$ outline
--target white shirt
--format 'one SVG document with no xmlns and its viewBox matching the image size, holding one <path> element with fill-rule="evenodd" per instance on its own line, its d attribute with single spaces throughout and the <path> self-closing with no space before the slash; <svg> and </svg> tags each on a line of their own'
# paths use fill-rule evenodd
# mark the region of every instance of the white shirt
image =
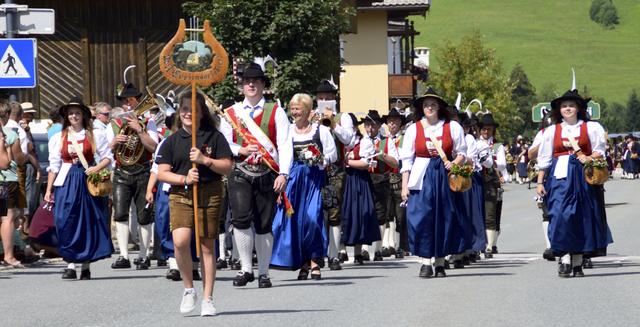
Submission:
<svg viewBox="0 0 640 327">
<path fill-rule="evenodd" d="M 291 124 L 290 131 L 292 142 L 300 142 L 312 140 L 319 127 L 319 135 L 322 146 L 324 160 L 318 166 L 322 169 L 328 165 L 335 162 L 337 159 L 337 152 L 334 140 L 331 133 L 330 129 L 323 125 L 313 124 L 311 129 L 309 133 L 303 134 L 297 134 L 295 124 Z"/>
<path fill-rule="evenodd" d="M 280 174 L 289 174 L 290 167 L 293 161 L 293 146 L 289 136 L 290 123 L 286 114 L 282 108 L 278 106 L 275 113 L 275 122 L 277 133 L 276 138 L 277 142 L 276 146 L 278 152 Z M 253 107 L 245 97 L 244 102 L 233 104 L 234 111 L 245 110 L 250 117 L 255 117 L 262 113 L 264 105 L 266 101 L 264 97 Z M 241 145 L 234 142 L 233 137 L 234 132 L 232 127 L 226 120 L 222 119 L 220 126 L 220 132 L 224 135 L 228 142 L 234 156 L 238 156 Z M 261 119 L 270 119 L 270 117 L 264 117 Z"/>
<path fill-rule="evenodd" d="M 476 171 L 482 170 L 482 168 L 491 168 L 494 162 L 490 147 L 487 142 L 482 142 L 474 139 L 474 144 L 476 155 L 474 159 L 474 166 Z M 480 161 L 483 157 L 485 159 L 481 164 Z"/>
<path fill-rule="evenodd" d="M 98 119 L 94 119 L 93 122 L 93 127 L 94 131 L 97 129 L 103 130 L 107 130 L 106 129 L 108 125 L 104 123 Z"/>
<path fill-rule="evenodd" d="M 545 129 L 538 153 L 538 169 L 546 169 L 551 165 L 553 154 L 555 131 L 556 125 L 551 125 Z M 603 127 L 599 123 L 592 121 L 587 121 L 587 130 L 589 139 L 591 144 L 592 152 L 600 153 L 604 158 L 605 152 L 606 141 L 604 136 L 605 134 Z M 561 137 L 566 138 L 570 136 L 574 137 L 577 143 L 579 138 L 581 126 L 584 123 L 581 119 L 576 124 L 572 125 L 567 124 L 564 122 L 561 123 L 562 128 Z M 567 167 L 559 167 L 561 170 Z M 567 148 L 571 149 L 573 147 L 569 146 Z"/>
<path fill-rule="evenodd" d="M 354 140 L 357 136 L 354 128 L 354 124 L 349 114 L 345 113 L 341 115 L 339 124 L 336 124 L 332 132 L 340 142 L 347 146 L 355 146 Z"/>
<path fill-rule="evenodd" d="M 63 162 L 61 155 L 62 155 L 61 151 L 62 133 L 58 132 L 52 136 L 48 143 L 49 153 L 49 162 L 50 164 L 47 170 L 54 173 L 58 173 Z M 94 141 L 96 145 L 96 153 L 93 159 L 97 163 L 106 158 L 110 159 L 113 163 L 113 155 L 109 147 L 109 143 L 106 138 L 104 133 L 98 132 L 94 132 Z M 80 143 L 84 140 L 86 133 L 85 129 L 75 133 L 77 142 Z M 92 158 L 86 158 L 86 160 L 90 162 Z M 69 139 L 72 135 L 68 135 Z"/>
<path fill-rule="evenodd" d="M 367 163 L 369 163 L 373 159 L 373 155 L 376 153 L 376 149 L 374 148 L 374 144 L 372 139 L 368 137 L 363 137 L 360 141 L 355 144 L 360 144 L 359 151 L 360 161 Z"/>
<path fill-rule="evenodd" d="M 416 129 L 419 124 L 413 124 L 407 128 L 405 133 L 402 147 L 400 151 L 400 158 L 402 161 L 401 173 L 406 172 L 410 172 L 410 174 L 408 186 L 410 190 L 418 190 L 422 189 L 423 178 L 431 158 L 416 157 Z M 452 154 L 454 158 L 459 155 L 466 156 L 467 148 L 464 132 L 460 124 L 454 121 L 450 121 L 450 132 L 453 145 Z M 438 121 L 435 125 L 429 126 L 424 118 L 422 124 L 424 131 L 425 138 L 429 138 L 429 130 L 431 130 L 436 137 L 442 137 L 443 132 L 444 120 Z"/>
<path fill-rule="evenodd" d="M 17 128 L 17 132 L 23 154 L 27 155 L 28 153 L 28 145 L 30 141 L 25 130 L 21 127 L 19 123 L 14 120 L 10 119 L 9 119 L 5 127 L 12 129 L 13 129 Z"/>
<path fill-rule="evenodd" d="M 490 150 L 492 156 L 495 156 L 495 161 L 496 169 L 499 171 L 506 169 L 506 155 L 505 150 L 503 145 L 501 143 L 494 151 L 494 138 L 490 137 L 487 141 L 481 135 L 478 139 L 478 143 L 484 143 L 486 147 Z"/>
</svg>

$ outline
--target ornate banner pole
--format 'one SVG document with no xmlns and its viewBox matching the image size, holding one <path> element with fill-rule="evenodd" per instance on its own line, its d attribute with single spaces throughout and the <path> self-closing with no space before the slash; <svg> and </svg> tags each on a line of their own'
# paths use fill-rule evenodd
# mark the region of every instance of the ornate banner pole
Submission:
<svg viewBox="0 0 640 327">
<path fill-rule="evenodd" d="M 177 33 L 164 47 L 159 58 L 160 70 L 168 81 L 180 85 L 191 85 L 191 108 L 192 118 L 191 135 L 192 147 L 197 147 L 196 138 L 198 120 L 196 94 L 198 86 L 207 87 L 224 79 L 228 69 L 228 54 L 212 33 L 208 20 L 204 20 L 203 29 L 198 28 L 199 18 L 190 18 L 190 29 L 187 29 L 184 19 L 180 19 Z M 201 256 L 198 216 L 198 183 L 193 183 L 193 192 L 194 223 L 197 257 Z M 203 33 L 203 43 L 199 38 L 199 33 Z M 188 40 L 185 39 L 186 32 L 190 32 Z M 192 163 L 192 168 L 196 168 L 196 164 Z"/>
</svg>

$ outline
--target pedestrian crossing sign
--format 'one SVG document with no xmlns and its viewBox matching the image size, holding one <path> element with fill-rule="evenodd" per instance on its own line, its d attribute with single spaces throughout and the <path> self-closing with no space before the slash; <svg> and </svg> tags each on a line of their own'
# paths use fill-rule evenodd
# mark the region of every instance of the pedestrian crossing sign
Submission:
<svg viewBox="0 0 640 327">
<path fill-rule="evenodd" d="M 34 88 L 36 84 L 36 39 L 0 39 L 0 88 Z"/>
</svg>

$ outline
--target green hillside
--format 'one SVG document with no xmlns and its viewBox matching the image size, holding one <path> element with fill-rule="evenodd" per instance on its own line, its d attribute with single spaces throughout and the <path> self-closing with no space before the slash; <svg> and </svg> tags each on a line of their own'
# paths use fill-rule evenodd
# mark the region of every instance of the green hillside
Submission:
<svg viewBox="0 0 640 327">
<path fill-rule="evenodd" d="M 502 59 L 507 74 L 519 61 L 538 91 L 549 82 L 555 84 L 558 91 L 564 91 L 571 86 L 571 67 L 575 67 L 579 90 L 586 84 L 590 89 L 593 96 L 603 97 L 610 103 L 614 101 L 626 103 L 631 89 L 640 90 L 640 0 L 614 0 L 620 17 L 620 24 L 614 30 L 606 30 L 589 19 L 590 0 L 433 0 L 431 10 L 427 17 L 413 17 L 416 29 L 422 34 L 416 37 L 415 46 L 425 46 L 433 49 L 430 57 L 432 69 L 437 69 L 437 50 L 447 39 L 459 43 L 461 36 L 479 30 L 487 47 L 494 48 L 498 57 Z"/>
</svg>

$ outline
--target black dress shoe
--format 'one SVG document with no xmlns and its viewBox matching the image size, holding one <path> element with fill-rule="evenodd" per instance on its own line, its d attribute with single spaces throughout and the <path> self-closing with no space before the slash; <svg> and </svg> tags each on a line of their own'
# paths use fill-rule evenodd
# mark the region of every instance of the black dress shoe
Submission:
<svg viewBox="0 0 640 327">
<path fill-rule="evenodd" d="M 469 258 L 470 263 L 476 263 L 478 258 L 478 257 L 476 253 L 472 253 L 468 255 L 468 260 Z"/>
<path fill-rule="evenodd" d="M 192 272 L 193 280 L 196 281 L 201 281 L 202 279 L 200 274 L 199 273 L 198 269 L 194 269 Z"/>
<path fill-rule="evenodd" d="M 391 255 L 390 249 L 386 247 L 383 247 L 380 252 L 383 257 L 390 257 Z"/>
<path fill-rule="evenodd" d="M 589 258 L 583 258 L 582 263 L 582 268 L 587 269 L 591 269 L 593 268 L 593 264 L 591 259 Z"/>
<path fill-rule="evenodd" d="M 548 261 L 555 261 L 555 257 L 552 250 L 550 249 L 545 249 L 545 251 L 543 253 L 543 258 L 547 260 Z"/>
<path fill-rule="evenodd" d="M 80 280 L 90 280 L 91 278 L 91 273 L 89 269 L 85 269 L 87 270 L 81 270 Z"/>
<path fill-rule="evenodd" d="M 445 258 L 444 265 L 444 269 L 450 269 L 451 267 L 450 268 L 450 264 L 449 260 L 446 260 Z"/>
<path fill-rule="evenodd" d="M 349 260 L 348 255 L 346 252 L 340 252 L 338 256 L 338 257 L 340 261 L 340 263 L 343 263 Z"/>
<path fill-rule="evenodd" d="M 216 261 L 216 269 L 221 270 L 219 269 L 224 269 L 228 268 L 228 264 L 226 260 L 219 258 Z"/>
<path fill-rule="evenodd" d="M 365 261 L 370 261 L 370 257 L 369 252 L 365 250 L 366 251 L 362 251 L 362 260 Z"/>
<path fill-rule="evenodd" d="M 139 265 L 141 261 L 142 261 L 140 257 L 138 257 L 133 260 L 133 264 L 137 266 L 138 265 Z"/>
<path fill-rule="evenodd" d="M 455 260 L 453 264 L 454 269 L 460 269 L 464 268 L 464 264 L 463 264 L 462 260 Z"/>
<path fill-rule="evenodd" d="M 260 275 L 258 281 L 258 287 L 261 288 L 271 288 L 272 286 L 272 284 L 269 277 L 266 275 Z"/>
<path fill-rule="evenodd" d="M 389 247 L 388 250 L 388 255 L 385 256 L 383 252 L 383 256 L 385 257 L 389 257 L 394 254 L 396 253 L 396 249 L 393 247 Z"/>
<path fill-rule="evenodd" d="M 581 266 L 577 266 L 572 268 L 573 277 L 583 277 L 585 276 Z"/>
<path fill-rule="evenodd" d="M 241 270 L 241 264 L 239 260 L 237 259 L 231 259 L 230 265 L 230 269 L 233 270 Z"/>
<path fill-rule="evenodd" d="M 67 268 L 63 270 L 62 279 L 67 280 L 75 280 L 77 277 L 76 270 Z"/>
<path fill-rule="evenodd" d="M 158 259 L 157 262 L 157 267 L 163 267 L 167 266 L 167 260 L 162 259 Z"/>
<path fill-rule="evenodd" d="M 241 271 L 234 277 L 233 284 L 235 286 L 244 286 L 249 282 L 253 282 L 255 279 L 254 275 L 255 274 L 247 272 Z"/>
<path fill-rule="evenodd" d="M 486 260 L 487 259 L 493 258 L 493 254 L 492 250 L 488 249 L 486 249 L 484 255 Z"/>
<path fill-rule="evenodd" d="M 419 276 L 421 278 L 431 278 L 433 275 L 433 269 L 431 265 L 425 265 L 423 264 L 420 269 Z"/>
<path fill-rule="evenodd" d="M 571 277 L 572 269 L 571 265 L 569 264 L 563 264 L 561 263 L 558 268 L 558 276 L 564 278 L 566 278 Z"/>
<path fill-rule="evenodd" d="M 166 278 L 173 281 L 181 281 L 182 279 L 179 270 L 175 269 L 169 269 L 166 274 Z"/>
<path fill-rule="evenodd" d="M 444 267 L 442 266 L 438 266 L 436 267 L 435 268 L 435 277 L 446 277 L 446 273 Z"/>
<path fill-rule="evenodd" d="M 380 251 L 376 251 L 374 255 L 374 257 L 373 261 L 383 261 L 383 257 L 381 252 Z"/>
<path fill-rule="evenodd" d="M 136 265 L 136 270 L 147 270 L 150 268 L 151 262 L 149 258 L 144 259 L 146 260 L 138 260 L 138 262 Z"/>
<path fill-rule="evenodd" d="M 493 254 L 497 254 L 499 253 L 498 250 L 497 246 L 492 246 L 492 252 Z"/>
<path fill-rule="evenodd" d="M 341 270 L 342 268 L 340 264 L 340 260 L 337 258 L 331 258 L 329 262 L 329 269 L 332 270 Z"/>
<path fill-rule="evenodd" d="M 362 255 L 355 255 L 354 258 L 354 263 L 362 265 L 364 264 L 364 260 Z"/>
<path fill-rule="evenodd" d="M 403 259 L 405 255 L 404 254 L 404 250 L 400 249 L 399 248 L 395 254 L 395 258 L 398 259 Z"/>
<path fill-rule="evenodd" d="M 466 255 L 464 255 L 462 259 L 462 262 L 464 266 L 467 266 L 471 264 L 470 257 Z"/>
<path fill-rule="evenodd" d="M 130 259 L 126 259 L 122 256 L 119 256 L 116 260 L 116 261 L 112 263 L 111 268 L 114 269 L 124 269 L 131 268 L 131 264 L 129 260 Z"/>
</svg>

